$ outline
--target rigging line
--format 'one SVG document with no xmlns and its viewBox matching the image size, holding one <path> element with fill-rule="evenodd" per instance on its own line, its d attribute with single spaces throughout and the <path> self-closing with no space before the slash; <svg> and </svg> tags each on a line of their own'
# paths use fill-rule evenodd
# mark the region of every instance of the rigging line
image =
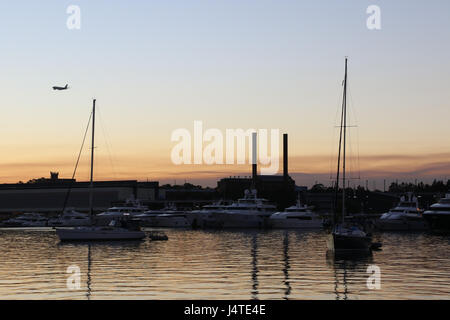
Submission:
<svg viewBox="0 0 450 320">
<path fill-rule="evenodd" d="M 79 153 L 77 159 L 73 173 L 71 182 L 67 191 L 66 196 L 64 202 L 63 209 L 63 213 L 65 209 L 68 201 L 71 190 L 73 185 L 76 172 L 80 159 L 81 155 L 85 142 L 88 131 L 92 117 L 92 112 L 91 112 L 86 129 L 84 135 Z"/>
<path fill-rule="evenodd" d="M 330 156 L 331 154 L 329 161 L 329 180 L 334 179 L 333 174 L 334 176 L 334 172 L 333 168 L 335 165 L 335 160 L 337 156 L 337 151 L 336 153 L 335 147 L 336 143 L 335 142 L 337 139 L 337 132 L 336 128 L 332 128 L 332 131 L 330 135 L 332 137 L 330 143 Z"/>
<path fill-rule="evenodd" d="M 342 95 L 341 92 L 338 93 L 336 111 L 334 121 L 334 125 L 335 123 L 334 129 L 330 129 L 332 130 L 332 135 L 331 133 L 332 139 L 330 145 L 330 151 L 331 157 L 329 163 L 330 164 L 329 171 L 329 178 L 330 180 L 334 180 L 334 172 L 333 168 L 335 165 L 335 161 L 333 160 L 337 158 L 337 153 L 335 149 L 335 140 L 337 140 L 337 133 L 336 135 L 337 130 L 336 129 L 341 127 L 338 124 L 337 126 L 339 114 L 341 110 L 342 99 Z"/>
<path fill-rule="evenodd" d="M 357 153 L 357 165 L 358 175 L 358 179 L 362 178 L 361 177 L 360 159 L 360 155 L 359 140 L 359 130 L 357 130 L 356 133 L 357 147 L 356 145 Z"/>
<path fill-rule="evenodd" d="M 117 174 L 115 168 L 114 162 L 113 160 L 113 156 L 108 140 L 109 140 L 109 136 L 106 131 L 105 127 L 103 123 L 103 119 L 101 111 L 101 108 L 99 108 L 99 113 L 98 111 L 100 122 L 100 127 L 101 127 L 104 138 L 110 164 L 113 172 L 113 176 L 116 178 L 117 178 Z"/>
<path fill-rule="evenodd" d="M 347 164 L 346 177 L 348 181 L 347 180 L 347 185 L 345 187 L 349 186 L 350 180 L 352 179 L 354 162 L 353 151 L 353 141 L 352 137 L 351 132 L 350 130 L 347 130 L 346 141 L 347 139 L 347 155 L 346 160 Z M 346 85 L 346 90 L 347 94 L 346 99 L 346 110 L 348 110 L 346 114 L 346 117 L 347 121 L 345 129 L 353 127 L 353 125 L 351 125 L 352 119 L 351 115 L 352 117 L 351 101 L 349 102 L 347 98 L 348 98 L 349 92 L 349 83 L 348 78 L 347 76 Z"/>
<path fill-rule="evenodd" d="M 355 138 L 349 131 L 347 136 L 348 140 L 348 144 L 349 152 L 348 152 L 350 156 L 348 175 L 349 173 L 349 179 L 356 179 L 355 177 L 358 171 L 359 165 L 359 159 L 358 159 L 356 154 L 358 150 L 358 141 L 355 142 Z M 356 128 L 357 132 L 358 134 L 358 128 Z M 356 142 L 356 146 L 355 148 L 355 144 Z"/>
<path fill-rule="evenodd" d="M 350 97 L 350 110 L 353 115 L 355 121 L 356 126 L 357 125 L 359 121 L 358 122 L 358 117 L 354 102 L 352 94 L 350 87 L 348 89 L 348 94 Z M 349 84 L 349 80 L 347 83 Z"/>
<path fill-rule="evenodd" d="M 357 128 L 356 131 L 356 143 L 357 163 L 358 179 L 361 179 L 360 158 L 360 154 L 359 135 L 359 129 L 358 124 L 359 122 L 357 113 L 353 99 L 351 89 L 349 85 L 348 91 L 350 98 L 350 108 L 354 117 L 355 124 Z"/>
<path fill-rule="evenodd" d="M 347 140 L 348 140 L 347 144 L 348 150 L 347 154 L 348 154 L 347 160 L 348 164 L 348 171 L 347 169 L 349 179 L 352 179 L 354 165 L 355 159 L 354 160 L 353 145 L 353 140 L 349 130 L 348 129 Z M 346 97 L 346 109 L 349 109 L 347 113 L 347 123 L 351 123 L 352 121 L 352 112 L 351 101 L 349 101 Z M 349 94 L 349 83 L 347 78 L 347 97 Z M 352 125 L 347 125 L 346 128 L 353 127 Z M 348 185 L 349 181 L 347 184 Z"/>
<path fill-rule="evenodd" d="M 347 164 L 348 162 L 347 169 L 347 179 L 351 179 L 352 178 L 353 170 L 354 159 L 353 157 L 352 138 L 350 132 L 351 131 L 348 131 L 347 136 Z"/>
<path fill-rule="evenodd" d="M 344 116 L 345 94 L 345 90 L 344 88 L 343 97 L 341 115 L 340 124 L 339 145 L 338 152 L 337 167 L 337 171 L 335 185 L 335 197 L 333 205 L 333 224 L 335 224 L 337 220 L 337 206 L 338 202 L 339 184 L 340 173 L 341 159 L 342 141 L 343 129 L 343 125 L 345 125 L 344 120 Z M 344 187 L 345 189 L 345 184 Z"/>
</svg>

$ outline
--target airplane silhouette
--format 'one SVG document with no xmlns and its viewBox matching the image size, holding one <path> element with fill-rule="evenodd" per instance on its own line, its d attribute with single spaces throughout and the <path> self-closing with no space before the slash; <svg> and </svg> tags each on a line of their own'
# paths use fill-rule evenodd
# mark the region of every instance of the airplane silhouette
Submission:
<svg viewBox="0 0 450 320">
<path fill-rule="evenodd" d="M 68 89 L 68 85 L 66 83 L 65 87 L 53 86 L 53 90 L 67 90 Z"/>
</svg>

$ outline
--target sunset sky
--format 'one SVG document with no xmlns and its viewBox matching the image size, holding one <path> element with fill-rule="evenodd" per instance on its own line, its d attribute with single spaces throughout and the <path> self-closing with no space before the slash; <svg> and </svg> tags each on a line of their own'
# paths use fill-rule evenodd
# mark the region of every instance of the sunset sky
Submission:
<svg viewBox="0 0 450 320">
<path fill-rule="evenodd" d="M 173 165 L 170 158 L 171 149 L 177 144 L 171 141 L 171 133 L 179 127 L 193 132 L 194 120 L 202 120 L 205 128 L 230 129 L 276 129 L 289 134 L 290 170 L 298 185 L 310 185 L 315 182 L 329 183 L 336 155 L 338 112 L 341 102 L 345 55 L 349 57 L 349 124 L 358 126 L 350 130 L 352 176 L 368 179 L 381 188 L 383 179 L 426 180 L 450 178 L 450 7 L 449 0 L 418 1 L 414 0 L 379 1 L 352 0 L 286 1 L 247 0 L 110 1 L 91 0 L 51 1 L 26 1 L 0 2 L 0 29 L 2 45 L 0 52 L 1 115 L 0 120 L 0 183 L 23 181 L 49 175 L 49 171 L 59 171 L 62 177 L 71 177 L 94 97 L 98 104 L 96 158 L 96 180 L 118 179 L 157 180 L 162 184 L 187 181 L 215 187 L 218 178 L 251 174 L 250 165 Z M 381 30 L 370 30 L 366 27 L 367 7 L 373 3 L 381 8 Z M 69 30 L 66 25 L 68 5 L 78 5 L 81 10 L 81 30 Z M 88 180 L 89 149 L 85 147 L 77 180 Z M 52 91 L 52 85 L 70 85 L 68 91 Z"/>
</svg>

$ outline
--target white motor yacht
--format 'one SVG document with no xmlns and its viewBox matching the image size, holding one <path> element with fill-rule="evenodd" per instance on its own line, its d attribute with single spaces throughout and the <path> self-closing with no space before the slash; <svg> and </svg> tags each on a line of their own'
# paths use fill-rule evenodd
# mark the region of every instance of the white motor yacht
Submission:
<svg viewBox="0 0 450 320">
<path fill-rule="evenodd" d="M 85 226 L 90 225 L 90 218 L 88 214 L 78 212 L 73 209 L 68 209 L 64 211 L 64 213 L 60 216 L 49 219 L 48 224 L 48 226 L 55 227 L 70 227 Z"/>
<path fill-rule="evenodd" d="M 218 226 L 216 219 L 216 214 L 219 212 L 223 212 L 230 204 L 226 202 L 221 200 L 214 203 L 203 206 L 200 210 L 194 210 L 188 213 L 187 217 L 190 222 L 191 226 L 195 229 L 196 228 L 214 228 Z"/>
<path fill-rule="evenodd" d="M 159 214 L 149 218 L 148 226 L 155 227 L 180 228 L 186 228 L 191 227 L 191 224 L 187 217 L 186 213 L 182 212 L 176 213 L 169 213 Z"/>
<path fill-rule="evenodd" d="M 221 228 L 261 228 L 268 227 L 268 219 L 276 210 L 276 206 L 269 203 L 269 201 L 265 199 L 257 197 L 257 191 L 254 189 L 250 190 L 246 190 L 244 197 L 235 202 L 230 205 L 226 206 L 222 210 L 215 212 L 213 217 L 212 217 L 214 225 Z"/>
<path fill-rule="evenodd" d="M 438 203 L 431 205 L 429 209 L 424 212 L 423 215 L 429 226 L 433 232 L 442 232 L 446 233 L 450 232 L 450 193 L 447 193 L 444 197 L 440 199 Z"/>
<path fill-rule="evenodd" d="M 269 226 L 273 228 L 284 229 L 323 229 L 323 223 L 322 219 L 317 214 L 313 212 L 311 207 L 301 204 L 300 200 L 298 200 L 296 205 L 288 207 L 282 212 L 277 212 L 271 215 L 269 219 Z"/>
<path fill-rule="evenodd" d="M 2 222 L 2 226 L 7 227 L 46 227 L 48 223 L 48 219 L 44 216 L 41 215 L 37 213 L 24 213 L 16 217 L 11 218 Z"/>
<path fill-rule="evenodd" d="M 178 210 L 173 204 L 169 204 L 169 205 L 159 210 L 150 210 L 145 212 L 141 214 L 136 215 L 135 218 L 139 220 L 141 226 L 148 227 L 157 227 L 180 228 L 186 228 L 191 226 L 191 221 L 187 217 L 186 211 Z"/>
<path fill-rule="evenodd" d="M 116 206 L 112 207 L 101 213 L 95 216 L 96 224 L 101 225 L 107 225 L 113 220 L 120 220 L 120 218 L 136 217 L 144 213 L 148 210 L 148 206 L 144 206 L 137 200 L 127 200 L 123 206 Z"/>
<path fill-rule="evenodd" d="M 427 229 L 427 225 L 425 220 L 422 214 L 423 210 L 419 209 L 418 199 L 411 193 L 409 193 L 405 196 L 402 196 L 397 206 L 385 213 L 377 220 L 376 225 L 380 230 L 390 231 L 413 230 L 423 230 Z"/>
<path fill-rule="evenodd" d="M 141 214 L 148 210 L 148 207 L 141 205 L 139 201 L 137 200 L 127 200 L 124 206 L 115 206 L 108 209 L 106 211 L 99 214 L 96 216 L 105 217 L 121 217 L 125 215 L 135 216 L 136 215 Z"/>
</svg>

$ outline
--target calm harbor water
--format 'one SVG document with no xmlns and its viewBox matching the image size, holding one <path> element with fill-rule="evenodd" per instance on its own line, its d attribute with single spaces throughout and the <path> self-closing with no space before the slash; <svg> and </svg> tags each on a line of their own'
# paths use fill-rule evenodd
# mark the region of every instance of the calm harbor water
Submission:
<svg viewBox="0 0 450 320">
<path fill-rule="evenodd" d="M 274 231 L 230 231 L 166 230 L 169 241 L 153 241 L 147 240 L 140 242 L 61 244 L 52 229 L 29 230 L 13 230 L 1 229 L 0 234 L 0 299 L 7 299 L 450 299 L 450 237 L 424 234 L 384 233 L 375 235 L 375 240 L 383 242 L 383 250 L 362 258 L 344 258 L 327 255 L 324 232 Z M 77 290 L 66 289 L 67 267 L 76 264 L 81 270 L 81 288 Z M 381 290 L 368 290 L 366 283 L 368 276 L 367 269 L 369 265 L 377 265 L 381 270 Z"/>
</svg>

